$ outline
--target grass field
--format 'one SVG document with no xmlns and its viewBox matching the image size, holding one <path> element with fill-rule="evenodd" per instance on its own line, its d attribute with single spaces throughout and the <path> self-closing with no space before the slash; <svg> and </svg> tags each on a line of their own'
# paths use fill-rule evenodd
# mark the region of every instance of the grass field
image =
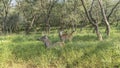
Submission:
<svg viewBox="0 0 120 68">
<path fill-rule="evenodd" d="M 36 38 L 41 37 L 41 34 L 33 34 L 29 35 L 19 34 L 14 34 L 3 36 L 5 35 L 0 36 L 0 68 L 120 68 L 120 31 L 116 30 L 112 30 L 111 32 L 111 36 L 109 38 L 107 37 L 103 34 L 104 41 L 100 41 L 96 40 L 96 35 L 91 32 L 88 30 L 83 30 L 85 31 L 75 33 L 72 42 L 66 42 L 64 47 L 59 47 L 48 49 L 45 48 L 43 43 L 39 41 L 36 40 Z M 54 42 L 59 41 L 59 38 L 56 32 L 51 34 L 50 33 L 49 37 L 53 43 Z"/>
</svg>

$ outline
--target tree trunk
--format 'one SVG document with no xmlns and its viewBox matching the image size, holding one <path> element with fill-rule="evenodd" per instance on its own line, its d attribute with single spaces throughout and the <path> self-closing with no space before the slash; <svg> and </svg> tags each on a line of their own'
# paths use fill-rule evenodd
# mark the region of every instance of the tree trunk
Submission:
<svg viewBox="0 0 120 68">
<path fill-rule="evenodd" d="M 46 25 L 45 29 L 46 33 L 49 33 L 50 29 L 50 22 L 49 24 L 50 19 L 50 15 L 52 11 L 53 8 L 58 0 L 54 1 L 53 2 L 50 6 L 49 6 L 47 14 L 45 21 L 46 24 L 45 27 Z"/>
<path fill-rule="evenodd" d="M 26 30 L 26 34 L 29 34 L 31 30 L 33 27 L 36 16 L 37 15 L 34 15 L 32 21 L 27 21 L 29 22 L 31 22 L 27 24 Z"/>
<path fill-rule="evenodd" d="M 98 38 L 98 40 L 102 41 L 103 39 L 101 33 L 99 31 L 98 24 L 95 24 L 97 25 L 93 27 L 95 27 L 95 31 Z"/>
<path fill-rule="evenodd" d="M 102 0 L 98 0 L 101 10 L 101 12 L 103 16 L 105 22 L 106 28 L 106 32 L 109 37 L 110 35 L 110 25 L 107 19 L 104 8 L 102 2 Z"/>
<path fill-rule="evenodd" d="M 1 14 L 3 15 L 3 20 L 2 27 L 2 31 L 3 33 L 7 33 L 7 28 L 6 24 L 7 22 L 8 14 L 9 2 L 7 2 L 7 3 L 3 0 L 2 1 L 4 8 L 3 10 L 5 14 Z"/>
<path fill-rule="evenodd" d="M 93 0 L 89 11 L 88 13 L 83 0 L 81 0 L 83 7 L 85 11 L 87 17 L 90 23 L 91 23 L 95 30 L 98 40 L 101 40 L 99 41 L 103 40 L 102 37 L 101 33 L 99 31 L 98 24 L 94 18 L 92 16 L 91 11 L 93 6 L 94 0 Z"/>
</svg>

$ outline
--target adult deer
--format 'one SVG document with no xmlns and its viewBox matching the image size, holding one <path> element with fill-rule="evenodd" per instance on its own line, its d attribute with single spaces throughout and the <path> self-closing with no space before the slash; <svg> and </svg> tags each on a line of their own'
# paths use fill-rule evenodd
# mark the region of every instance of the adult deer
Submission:
<svg viewBox="0 0 120 68">
<path fill-rule="evenodd" d="M 49 48 L 55 46 L 62 46 L 60 47 L 64 46 L 64 42 L 59 42 L 53 43 L 49 40 L 48 36 L 44 35 L 46 36 L 41 36 L 43 37 L 36 39 L 43 42 L 46 48 Z"/>
<path fill-rule="evenodd" d="M 74 30 L 70 33 L 65 32 L 67 33 L 62 32 L 64 31 L 59 31 L 59 36 L 61 41 L 63 42 L 68 41 L 66 40 L 72 41 L 73 37 L 73 33 L 76 32 Z"/>
</svg>

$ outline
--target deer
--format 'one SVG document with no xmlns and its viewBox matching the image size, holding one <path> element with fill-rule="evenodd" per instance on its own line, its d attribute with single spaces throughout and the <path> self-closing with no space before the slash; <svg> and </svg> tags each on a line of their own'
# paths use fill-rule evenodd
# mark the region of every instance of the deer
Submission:
<svg viewBox="0 0 120 68">
<path fill-rule="evenodd" d="M 68 34 L 67 32 L 63 33 L 63 31 L 59 31 L 59 36 L 61 41 L 64 42 L 68 40 L 68 41 L 72 41 L 73 37 L 73 33 L 76 31 L 73 30 L 72 32 Z"/>
<path fill-rule="evenodd" d="M 44 35 L 46 36 L 41 36 L 43 37 L 36 39 L 43 42 L 46 48 L 50 48 L 56 46 L 64 47 L 62 46 L 64 46 L 64 42 L 60 42 L 52 43 L 48 37 L 49 36 Z"/>
</svg>

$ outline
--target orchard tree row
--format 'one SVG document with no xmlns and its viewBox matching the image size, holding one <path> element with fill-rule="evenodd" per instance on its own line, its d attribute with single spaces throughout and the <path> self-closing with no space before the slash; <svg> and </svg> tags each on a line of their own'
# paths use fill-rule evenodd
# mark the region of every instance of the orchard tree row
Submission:
<svg viewBox="0 0 120 68">
<path fill-rule="evenodd" d="M 78 29 L 82 30 L 82 28 L 93 28 L 92 30 L 96 35 L 98 39 L 98 40 L 102 40 L 102 35 L 99 27 L 103 27 L 105 31 L 107 36 L 110 36 L 111 26 L 117 27 L 118 25 L 119 27 L 120 17 L 120 0 L 14 0 L 17 2 L 12 3 L 13 0 L 0 0 L 0 30 L 1 34 L 12 33 L 18 33 L 22 31 L 24 31 L 27 35 L 28 33 L 36 31 L 34 32 L 44 31 L 47 33 L 48 33 L 53 29 L 70 29 L 74 30 Z"/>
</svg>

